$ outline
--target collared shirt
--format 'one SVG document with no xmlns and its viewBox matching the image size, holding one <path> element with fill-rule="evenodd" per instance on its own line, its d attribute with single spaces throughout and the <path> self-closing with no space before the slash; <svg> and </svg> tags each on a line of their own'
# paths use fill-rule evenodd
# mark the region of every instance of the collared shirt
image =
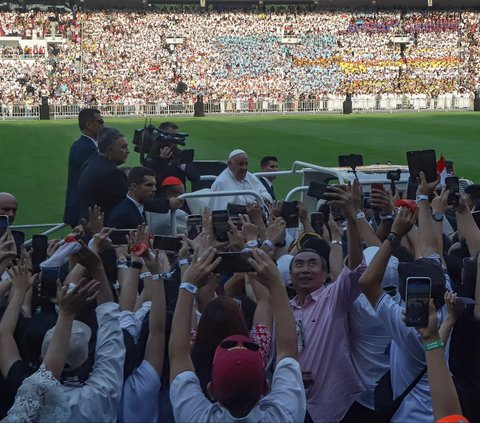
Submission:
<svg viewBox="0 0 480 423">
<path fill-rule="evenodd" d="M 264 176 L 260 176 L 262 179 L 263 177 L 263 179 L 270 188 L 271 186 L 272 188 L 273 184 L 271 180 Z"/>
<path fill-rule="evenodd" d="M 247 416 L 239 418 L 233 417 L 223 405 L 217 402 L 212 404 L 202 392 L 198 378 L 194 372 L 188 371 L 183 372 L 176 376 L 170 387 L 170 395 L 175 421 L 185 423 L 190 422 L 201 423 L 206 422 L 213 423 L 246 422 L 250 423 L 263 422 L 280 422 L 284 423 L 304 421 L 306 408 L 305 403 L 305 395 L 299 362 L 287 356 L 278 363 L 273 375 L 271 391 L 258 402 Z"/>
<path fill-rule="evenodd" d="M 390 353 L 391 379 L 392 389 L 394 398 L 400 396 L 404 391 L 415 379 L 426 365 L 425 354 L 420 335 L 414 327 L 407 327 L 403 321 L 402 311 L 405 307 L 404 302 L 398 304 L 386 293 L 380 298 L 375 307 L 376 312 L 382 321 L 386 329 L 392 337 L 392 341 Z M 402 423 L 407 421 L 424 422 L 434 422 L 427 372 L 406 397 L 393 417 L 391 421 L 395 423 Z M 439 327 L 446 317 L 446 305 L 437 311 L 437 320 Z M 425 257 L 441 264 L 440 257 L 437 253 Z M 451 290 L 450 277 L 445 272 L 445 286 L 447 290 Z M 445 356 L 448 363 L 449 341 L 445 346 Z"/>
<path fill-rule="evenodd" d="M 358 281 L 365 268 L 363 263 L 352 271 L 345 266 L 335 282 L 327 286 L 323 286 L 306 297 L 303 306 L 299 306 L 296 296 L 291 302 L 297 326 L 302 327 L 303 337 L 303 349 L 299 356 L 299 361 L 303 371 L 311 371 L 314 382 L 306 391 L 308 412 L 315 423 L 322 422 L 329 423 L 341 421 L 350 406 L 365 389 L 354 367 L 350 354 L 348 322 L 348 312 L 351 308 L 353 302 L 360 293 Z"/>
<path fill-rule="evenodd" d="M 365 386 L 366 390 L 356 401 L 362 405 L 370 409 L 374 410 L 374 391 L 378 381 L 390 368 L 390 361 L 389 346 L 393 338 L 386 329 L 383 323 L 364 294 L 361 294 L 354 302 L 349 314 L 350 341 L 351 347 L 351 357 L 360 378 Z M 397 304 L 401 302 L 400 294 L 398 292 L 392 298 Z"/>
<path fill-rule="evenodd" d="M 143 204 L 140 203 L 131 197 L 132 196 L 127 195 L 127 198 L 132 201 L 137 208 L 140 214 L 140 215 L 144 216 L 144 208 Z"/>
<path fill-rule="evenodd" d="M 227 168 L 218 176 L 212 185 L 211 190 L 214 191 L 242 191 L 249 190 L 257 192 L 261 197 L 271 202 L 272 198 L 266 189 L 256 176 L 248 172 L 243 180 L 240 181 L 236 179 L 231 171 Z M 238 195 L 219 197 L 213 197 L 210 201 L 210 210 L 222 210 L 226 209 L 228 203 L 239 204 L 243 205 L 247 203 L 257 201 L 257 199 L 250 195 L 246 195 L 238 194 Z"/>
<path fill-rule="evenodd" d="M 75 387 L 62 385 L 71 409 L 70 422 L 115 422 L 120 400 L 123 384 L 123 369 L 125 357 L 125 349 L 122 330 L 119 325 L 119 307 L 117 303 L 110 302 L 99 305 L 96 309 L 98 328 L 95 355 L 95 362 L 91 373 L 83 386 Z"/>
<path fill-rule="evenodd" d="M 415 328 L 406 326 L 402 318 L 403 303 L 397 304 L 388 294 L 384 294 L 377 303 L 375 310 L 393 339 L 390 352 L 391 380 L 393 395 L 397 399 L 420 373 L 426 365 L 425 354 L 420 335 Z M 428 372 L 422 378 L 405 398 L 391 420 L 395 423 L 414 422 L 434 422 L 428 378 Z M 439 324 L 444 321 L 445 315 L 445 305 L 436 313 Z M 446 346 L 445 354 L 448 363 L 448 349 Z"/>
</svg>

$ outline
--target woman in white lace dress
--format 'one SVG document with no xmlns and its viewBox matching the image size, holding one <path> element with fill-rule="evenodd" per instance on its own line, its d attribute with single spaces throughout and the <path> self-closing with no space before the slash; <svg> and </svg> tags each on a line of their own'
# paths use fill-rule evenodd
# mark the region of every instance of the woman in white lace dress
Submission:
<svg viewBox="0 0 480 423">
<path fill-rule="evenodd" d="M 71 336 L 73 332 L 90 330 L 86 325 L 74 319 L 77 312 L 89 301 L 93 300 L 98 292 L 99 282 L 93 280 L 81 279 L 73 289 L 68 290 L 68 286 L 59 287 L 57 295 L 58 304 L 60 309 L 56 326 L 50 330 L 51 339 L 45 354 L 43 363 L 37 372 L 24 380 L 17 393 L 14 404 L 2 422 L 28 423 L 41 422 L 63 422 L 68 421 L 71 413 L 65 393 L 61 388 L 59 380 L 66 364 L 78 359 L 78 350 L 75 351 L 75 336 Z M 9 270 L 12 281 L 24 280 L 29 277 L 28 269 L 23 263 Z"/>
</svg>

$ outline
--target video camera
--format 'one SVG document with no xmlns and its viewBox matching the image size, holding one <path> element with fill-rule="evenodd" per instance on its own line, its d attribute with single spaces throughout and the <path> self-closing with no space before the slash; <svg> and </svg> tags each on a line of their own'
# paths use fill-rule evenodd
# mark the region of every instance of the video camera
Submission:
<svg viewBox="0 0 480 423">
<path fill-rule="evenodd" d="M 179 145 L 184 146 L 185 144 L 185 139 L 190 135 L 187 133 L 177 133 L 173 134 L 156 127 L 152 124 L 148 125 L 145 124 L 144 128 L 135 130 L 133 139 L 134 151 L 140 153 L 140 162 L 143 166 L 146 161 L 150 161 L 155 158 L 159 157 L 160 151 L 163 148 L 175 144 L 175 147 Z M 193 150 L 184 150 L 182 151 L 177 148 L 174 148 L 173 155 L 183 159 L 184 154 L 180 153 L 193 152 Z M 193 161 L 193 154 L 192 153 L 186 155 L 191 156 Z"/>
</svg>

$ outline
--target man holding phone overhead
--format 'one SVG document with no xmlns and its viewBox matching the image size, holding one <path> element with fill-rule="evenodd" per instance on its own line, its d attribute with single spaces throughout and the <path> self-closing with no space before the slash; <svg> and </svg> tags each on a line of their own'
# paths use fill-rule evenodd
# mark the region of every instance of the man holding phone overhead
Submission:
<svg viewBox="0 0 480 423">
<path fill-rule="evenodd" d="M 380 286 L 390 256 L 400 245 L 401 238 L 411 230 L 416 218 L 407 207 L 400 209 L 389 234 L 360 279 L 361 289 L 383 322 L 387 332 L 393 337 L 390 350 L 391 384 L 393 399 L 404 397 L 391 416 L 385 421 L 400 422 L 410 421 L 432 422 L 432 408 L 426 368 L 424 347 L 420 336 L 413 326 L 420 324 L 423 316 L 422 311 L 417 308 L 424 304 L 421 292 L 431 292 L 437 311 L 438 319 L 442 324 L 440 331 L 443 343 L 447 342 L 453 323 L 445 312 L 444 303 L 445 290 L 450 288 L 440 263 L 442 251 L 438 244 L 438 237 L 427 197 L 436 187 L 438 180 L 428 183 L 424 173 L 420 172 L 420 181 L 417 192 L 418 225 L 420 250 L 424 258 L 411 263 L 399 263 L 400 281 L 399 290 L 403 299 L 408 296 L 413 306 L 407 313 L 407 326 L 403 320 L 403 306 L 395 302 Z M 405 281 L 410 293 L 406 292 Z M 427 278 L 432 282 L 426 285 Z"/>
<path fill-rule="evenodd" d="M 272 202 L 272 198 L 259 179 L 248 171 L 248 156 L 246 152 L 240 149 L 236 149 L 229 154 L 228 166 L 216 179 L 212 185 L 211 191 L 241 191 L 248 190 L 257 192 L 265 201 Z M 209 208 L 212 210 L 223 210 L 227 208 L 228 203 L 244 205 L 258 200 L 254 196 L 238 194 L 233 196 L 215 197 L 211 199 Z"/>
<path fill-rule="evenodd" d="M 304 422 L 327 423 L 338 422 L 344 417 L 349 407 L 362 392 L 364 387 L 351 360 L 348 325 L 348 313 L 360 292 L 358 280 L 365 268 L 362 253 L 360 236 L 355 224 L 355 213 L 352 194 L 348 187 L 332 186 L 330 192 L 326 195 L 330 203 L 341 208 L 348 221 L 347 225 L 348 253 L 348 267 L 344 266 L 340 274 L 334 283 L 326 285 L 327 265 L 325 260 L 316 250 L 304 249 L 295 255 L 290 264 L 291 283 L 297 292 L 291 303 L 297 326 L 297 343 L 299 347 L 299 359 L 304 377 L 306 390 L 308 414 Z"/>
</svg>

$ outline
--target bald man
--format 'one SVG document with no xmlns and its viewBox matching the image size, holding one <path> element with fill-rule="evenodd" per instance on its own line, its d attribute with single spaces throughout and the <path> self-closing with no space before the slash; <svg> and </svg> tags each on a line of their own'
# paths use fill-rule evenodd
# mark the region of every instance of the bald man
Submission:
<svg viewBox="0 0 480 423">
<path fill-rule="evenodd" d="M 17 200 L 12 194 L 4 192 L 0 192 L 0 215 L 7 215 L 9 218 L 9 225 L 12 225 L 16 215 L 17 207 Z"/>
<path fill-rule="evenodd" d="M 230 153 L 228 162 L 228 166 L 216 179 L 212 185 L 211 191 L 242 191 L 249 190 L 257 192 L 266 201 L 271 202 L 273 199 L 261 182 L 252 174 L 248 170 L 248 156 L 246 152 L 238 148 Z M 215 197 L 210 200 L 210 210 L 219 210 L 226 209 L 228 203 L 243 205 L 247 203 L 257 201 L 254 196 L 240 194 L 221 197 Z"/>
</svg>

